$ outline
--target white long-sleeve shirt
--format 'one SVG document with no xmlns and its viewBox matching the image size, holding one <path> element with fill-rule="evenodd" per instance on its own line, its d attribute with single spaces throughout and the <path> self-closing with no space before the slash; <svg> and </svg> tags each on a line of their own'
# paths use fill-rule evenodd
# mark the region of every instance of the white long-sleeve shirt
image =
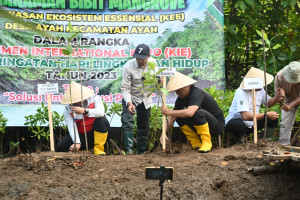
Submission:
<svg viewBox="0 0 300 200">
<path fill-rule="evenodd" d="M 71 110 L 70 105 L 66 105 L 64 111 L 64 116 L 66 124 L 68 128 L 69 133 L 74 143 L 75 143 L 75 136 L 76 138 L 76 143 L 79 144 L 81 143 L 79 136 L 77 125 L 74 121 L 74 118 L 78 119 L 83 119 L 83 114 L 78 114 L 74 113 L 74 117 L 71 115 L 72 111 Z M 87 116 L 97 118 L 102 117 L 105 115 L 105 111 L 103 103 L 99 95 L 95 95 L 94 97 L 91 97 L 87 99 L 87 104 L 85 107 L 87 108 L 90 104 L 94 103 L 94 108 L 89 108 L 89 112 Z M 74 129 L 73 124 L 75 127 L 75 135 L 74 133 Z"/>
<path fill-rule="evenodd" d="M 253 113 L 252 90 L 244 90 L 240 88 L 239 87 L 236 91 L 235 95 L 230 108 L 229 113 L 225 120 L 225 124 L 226 124 L 232 119 L 242 119 L 241 111 L 242 112 L 243 112 L 247 111 L 251 113 Z M 268 101 L 269 103 L 270 97 L 271 96 L 267 96 L 267 100 L 265 99 L 265 95 L 266 93 L 263 87 L 260 91 L 255 91 L 256 105 L 256 113 L 258 114 L 262 103 L 263 104 L 267 104 Z M 253 125 L 253 121 L 244 121 L 244 124 L 250 129 Z"/>
</svg>

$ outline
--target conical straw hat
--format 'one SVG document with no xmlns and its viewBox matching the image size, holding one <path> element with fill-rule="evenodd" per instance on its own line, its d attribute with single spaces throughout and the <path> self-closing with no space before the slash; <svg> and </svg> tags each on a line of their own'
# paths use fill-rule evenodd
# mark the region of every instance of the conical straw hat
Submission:
<svg viewBox="0 0 300 200">
<path fill-rule="evenodd" d="M 176 72 L 175 76 L 172 77 L 169 81 L 167 87 L 167 89 L 169 92 L 174 91 L 192 84 L 196 83 L 197 81 L 179 72 Z"/>
<path fill-rule="evenodd" d="M 71 82 L 71 83 L 64 95 L 61 101 L 62 104 L 71 104 L 70 90 L 71 88 L 72 104 L 75 103 L 81 102 L 81 100 L 85 100 L 94 95 L 94 91 L 93 90 L 74 82 Z M 81 86 L 82 88 L 82 99 L 81 96 Z"/>
<path fill-rule="evenodd" d="M 261 70 L 253 67 L 251 67 L 250 70 L 249 70 L 244 78 L 262 78 L 263 82 L 264 87 L 265 86 L 264 75 L 264 71 Z M 273 80 L 274 79 L 273 76 L 267 73 L 266 74 L 266 81 L 267 85 L 271 83 Z M 240 85 L 241 88 L 244 89 L 244 79 Z"/>
</svg>

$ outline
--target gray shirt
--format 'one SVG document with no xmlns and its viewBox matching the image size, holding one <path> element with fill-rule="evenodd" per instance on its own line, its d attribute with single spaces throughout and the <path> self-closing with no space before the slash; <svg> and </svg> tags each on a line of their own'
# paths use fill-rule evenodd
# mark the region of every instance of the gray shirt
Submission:
<svg viewBox="0 0 300 200">
<path fill-rule="evenodd" d="M 138 64 L 135 58 L 134 58 L 128 61 L 127 61 L 127 62 L 123 68 L 123 73 L 121 90 L 122 96 L 126 103 L 126 106 L 129 101 L 133 102 L 135 105 L 139 105 L 140 103 L 144 102 L 146 109 L 148 109 L 152 104 L 152 99 L 151 95 L 149 96 L 150 92 L 148 92 L 140 93 L 144 90 L 142 88 L 138 89 L 139 87 L 143 87 L 143 79 L 142 81 L 143 72 L 148 73 L 148 67 L 149 69 L 148 63 L 145 69 L 144 69 L 138 66 Z M 150 57 L 147 62 L 152 62 L 156 63 L 155 59 L 154 59 Z"/>
</svg>

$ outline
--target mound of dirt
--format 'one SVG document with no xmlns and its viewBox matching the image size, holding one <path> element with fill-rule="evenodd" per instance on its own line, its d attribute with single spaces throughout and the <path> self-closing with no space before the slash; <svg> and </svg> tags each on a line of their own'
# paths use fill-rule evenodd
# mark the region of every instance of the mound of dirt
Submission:
<svg viewBox="0 0 300 200">
<path fill-rule="evenodd" d="M 183 145 L 173 153 L 168 154 L 157 151 L 142 155 L 112 156 L 95 156 L 89 153 L 61 153 L 47 152 L 28 154 L 24 154 L 11 158 L 2 159 L 0 163 L 0 199 L 123 199 L 160 199 L 160 193 L 159 180 L 145 180 L 145 167 L 164 165 L 174 167 L 174 180 L 164 182 L 163 195 L 164 199 L 300 199 L 300 171 L 271 174 L 266 174 L 255 176 L 247 170 L 252 167 L 270 164 L 261 156 L 264 150 L 280 149 L 277 144 L 260 140 L 257 146 L 250 142 L 228 148 L 216 149 L 206 154 L 201 154 L 193 150 L 189 146 Z"/>
</svg>

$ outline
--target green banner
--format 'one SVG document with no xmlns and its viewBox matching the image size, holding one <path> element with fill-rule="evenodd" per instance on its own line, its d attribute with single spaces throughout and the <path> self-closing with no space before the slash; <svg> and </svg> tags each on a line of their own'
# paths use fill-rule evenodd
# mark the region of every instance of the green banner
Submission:
<svg viewBox="0 0 300 200">
<path fill-rule="evenodd" d="M 120 103 L 122 98 L 121 91 L 122 69 L 127 60 L 131 59 L 135 47 L 143 42 L 151 47 L 151 57 L 155 59 L 159 67 L 171 67 L 197 80 L 196 86 L 200 88 L 208 88 L 214 84 L 220 89 L 224 88 L 224 57 L 223 0 L 49 0 L 0 0 L 1 12 L 8 16 L 12 16 L 33 23 L 33 27 L 40 32 L 35 32 L 12 18 L 0 17 L 0 57 L 1 79 L 0 107 L 8 121 L 8 126 L 24 126 L 24 116 L 34 113 L 35 109 L 42 102 L 47 103 L 47 96 L 38 94 L 38 84 L 57 83 L 59 88 L 59 93 L 51 95 L 52 104 L 60 111 L 60 101 L 71 79 L 91 88 L 102 97 L 103 101 L 109 104 L 115 102 Z M 63 51 L 68 46 L 68 41 L 73 47 L 71 57 L 64 55 Z M 176 97 L 176 93 L 171 93 L 167 98 L 167 104 L 174 104 Z M 72 40 L 72 32 L 79 32 Z M 156 103 L 158 99 L 154 94 L 153 99 Z M 116 121 L 114 126 L 121 125 Z"/>
</svg>

